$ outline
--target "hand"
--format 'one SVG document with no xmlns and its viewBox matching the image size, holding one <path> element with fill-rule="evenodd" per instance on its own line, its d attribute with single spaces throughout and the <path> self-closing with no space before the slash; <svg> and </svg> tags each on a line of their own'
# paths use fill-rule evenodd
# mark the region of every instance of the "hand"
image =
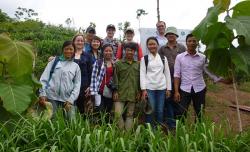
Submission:
<svg viewBox="0 0 250 152">
<path fill-rule="evenodd" d="M 85 97 L 91 96 L 90 95 L 90 87 L 89 87 L 83 92 L 85 93 Z"/>
<path fill-rule="evenodd" d="M 64 109 L 68 112 L 71 110 L 72 104 L 68 101 L 67 100 L 64 104 Z"/>
<path fill-rule="evenodd" d="M 116 91 L 114 92 L 113 93 L 113 101 L 116 102 L 118 101 L 118 92 Z"/>
<path fill-rule="evenodd" d="M 47 97 L 43 96 L 39 97 L 39 104 L 43 107 L 47 106 L 46 105 Z"/>
<path fill-rule="evenodd" d="M 142 98 L 141 96 L 142 100 L 144 100 L 145 102 L 147 95 L 148 97 L 147 93 L 146 89 L 145 91 L 144 89 L 142 92 Z"/>
<path fill-rule="evenodd" d="M 232 79 L 228 79 L 230 78 L 226 79 L 223 78 L 218 81 L 219 82 L 226 84 L 232 84 Z"/>
<path fill-rule="evenodd" d="M 137 101 L 140 101 L 141 97 L 141 92 L 138 92 L 136 98 Z"/>
<path fill-rule="evenodd" d="M 51 61 L 55 58 L 54 56 L 50 56 L 48 59 L 49 63 Z"/>
<path fill-rule="evenodd" d="M 171 95 L 171 91 L 170 90 L 166 90 L 166 96 L 168 99 Z"/>
<path fill-rule="evenodd" d="M 174 100 L 177 102 L 180 102 L 180 93 L 179 92 L 175 92 L 174 96 Z"/>
</svg>

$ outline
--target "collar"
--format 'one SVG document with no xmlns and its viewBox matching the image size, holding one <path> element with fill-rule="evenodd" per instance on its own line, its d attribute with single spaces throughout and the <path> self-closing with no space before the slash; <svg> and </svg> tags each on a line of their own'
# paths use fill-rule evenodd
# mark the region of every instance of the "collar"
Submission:
<svg viewBox="0 0 250 152">
<path fill-rule="evenodd" d="M 123 63 L 132 64 L 135 62 L 137 61 L 132 60 L 131 62 L 125 59 L 122 60 Z"/>
<path fill-rule="evenodd" d="M 70 58 L 72 59 L 67 59 L 63 56 L 65 55 L 61 55 L 60 57 L 59 55 L 59 60 L 62 61 L 73 61 L 74 59 L 74 57 Z"/>
<path fill-rule="evenodd" d="M 184 54 L 184 56 L 190 55 L 191 56 L 200 56 L 200 52 L 199 54 L 197 50 L 196 53 L 193 55 L 189 54 L 188 51 L 185 51 Z"/>
<path fill-rule="evenodd" d="M 167 48 L 171 48 L 169 46 L 169 42 L 166 42 L 168 43 L 164 46 Z M 174 46 L 176 48 L 178 44 L 177 41 Z"/>
</svg>

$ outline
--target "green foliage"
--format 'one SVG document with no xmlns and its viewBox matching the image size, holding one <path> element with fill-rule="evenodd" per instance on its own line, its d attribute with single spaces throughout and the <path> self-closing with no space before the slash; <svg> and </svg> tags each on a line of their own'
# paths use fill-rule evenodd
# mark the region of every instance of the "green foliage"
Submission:
<svg viewBox="0 0 250 152">
<path fill-rule="evenodd" d="M 25 43 L 19 42 L 11 41 L 11 39 L 5 35 L 1 34 L 3 35 L 0 35 L 0 54 L 2 58 L 2 63 L 3 61 L 6 66 L 6 67 L 8 74 L 12 77 L 18 77 L 23 75 L 27 73 L 31 73 L 32 71 L 32 65 L 34 58 L 35 57 L 33 52 L 32 51 L 32 47 L 29 45 Z"/>
<path fill-rule="evenodd" d="M 0 11 L 0 23 L 3 22 L 9 22 L 13 20 L 4 12 L 2 12 L 1 8 Z"/>
<path fill-rule="evenodd" d="M 209 8 L 206 16 L 194 30 L 192 33 L 206 45 L 206 49 L 205 53 L 209 60 L 209 69 L 216 74 L 227 77 L 232 75 L 232 71 L 239 72 L 243 72 L 248 75 L 250 71 L 250 62 L 249 64 L 250 56 L 250 10 L 246 9 L 250 5 L 250 1 L 248 0 L 240 2 L 233 8 L 229 9 L 230 0 L 214 0 L 214 7 Z M 233 44 L 234 40 L 240 37 L 241 35 L 244 39 L 244 47 L 241 47 L 241 43 L 237 49 Z M 218 15 L 226 11 L 227 13 L 224 22 L 218 22 Z M 229 15 L 231 10 L 233 11 L 231 16 Z M 236 29 L 236 35 L 232 32 Z"/>
<path fill-rule="evenodd" d="M 12 113 L 21 113 L 27 109 L 31 102 L 31 97 L 30 97 L 33 92 L 32 86 L 19 84 L 18 85 L 9 83 L 0 83 L 0 89 L 1 87 L 0 94 L 1 98 L 2 96 L 3 103 L 3 107 L 8 111 Z"/>
<path fill-rule="evenodd" d="M 192 151 L 196 152 L 201 151 L 205 152 L 216 151 L 234 151 L 247 152 L 250 147 L 250 131 L 235 136 L 229 131 L 224 130 L 219 126 L 215 126 L 215 124 L 208 121 L 191 125 L 184 125 L 178 122 L 175 135 L 170 134 L 168 135 L 164 134 L 160 128 L 153 129 L 149 124 L 144 126 L 140 125 L 130 131 L 126 131 L 118 129 L 115 123 L 111 124 L 106 124 L 105 122 L 101 122 L 102 125 L 93 125 L 90 121 L 91 118 L 82 119 L 81 115 L 77 115 L 76 121 L 65 121 L 62 116 L 57 117 L 57 119 L 53 121 L 34 121 L 22 118 L 18 121 L 12 121 L 12 120 L 0 125 L 0 140 L 2 141 L 0 144 L 0 151 L 7 151 L 11 149 L 21 151 L 102 151 L 134 151 L 132 152 L 140 151 L 160 151 L 177 152 L 175 151 L 188 152 Z"/>
<path fill-rule="evenodd" d="M 32 75 L 32 67 L 35 56 L 30 45 L 20 42 L 16 41 L 12 41 L 7 35 L 1 33 L 0 38 L 0 63 L 2 66 L 0 69 L 1 76 L 0 77 L 0 97 L 2 100 L 3 104 L 2 104 L 5 109 L 13 114 L 23 113 L 28 107 L 33 99 L 35 99 L 34 89 L 40 86 Z"/>
<path fill-rule="evenodd" d="M 233 30 L 235 29 L 237 33 L 237 35 L 243 35 L 245 38 L 247 44 L 250 45 L 250 25 L 249 27 L 250 23 L 250 16 L 235 16 L 237 17 L 229 18 L 231 17 L 226 18 L 226 23 L 229 29 Z"/>
</svg>

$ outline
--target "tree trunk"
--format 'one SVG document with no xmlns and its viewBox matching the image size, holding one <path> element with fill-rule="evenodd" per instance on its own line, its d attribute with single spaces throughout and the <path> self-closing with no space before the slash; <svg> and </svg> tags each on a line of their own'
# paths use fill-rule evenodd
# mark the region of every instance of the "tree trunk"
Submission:
<svg viewBox="0 0 250 152">
<path fill-rule="evenodd" d="M 234 91 L 235 95 L 236 106 L 237 112 L 238 122 L 239 128 L 239 132 L 242 132 L 242 125 L 240 113 L 239 106 L 238 98 L 237 89 L 237 83 L 235 79 L 235 75 L 234 72 L 232 72 L 233 82 Z"/>
<path fill-rule="evenodd" d="M 160 15 L 159 4 L 159 0 L 157 0 L 157 15 L 158 23 L 160 20 Z"/>
</svg>

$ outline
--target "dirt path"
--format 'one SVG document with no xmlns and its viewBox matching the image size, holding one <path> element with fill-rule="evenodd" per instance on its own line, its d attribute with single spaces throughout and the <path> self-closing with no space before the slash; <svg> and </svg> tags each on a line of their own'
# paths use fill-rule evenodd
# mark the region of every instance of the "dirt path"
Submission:
<svg viewBox="0 0 250 152">
<path fill-rule="evenodd" d="M 233 130 L 234 131 L 238 131 L 238 120 L 236 110 L 237 109 L 229 107 L 230 105 L 235 104 L 235 96 L 232 85 L 216 84 L 216 86 L 210 87 L 208 86 L 207 98 L 206 105 L 206 114 L 210 117 L 211 117 L 213 121 L 219 124 L 228 123 L 229 125 Z M 238 90 L 238 94 L 239 102 L 240 105 L 245 105 L 250 106 L 250 92 L 247 92 Z M 247 130 L 250 129 L 250 112 L 248 112 L 240 111 L 243 128 L 243 130 Z"/>
</svg>

